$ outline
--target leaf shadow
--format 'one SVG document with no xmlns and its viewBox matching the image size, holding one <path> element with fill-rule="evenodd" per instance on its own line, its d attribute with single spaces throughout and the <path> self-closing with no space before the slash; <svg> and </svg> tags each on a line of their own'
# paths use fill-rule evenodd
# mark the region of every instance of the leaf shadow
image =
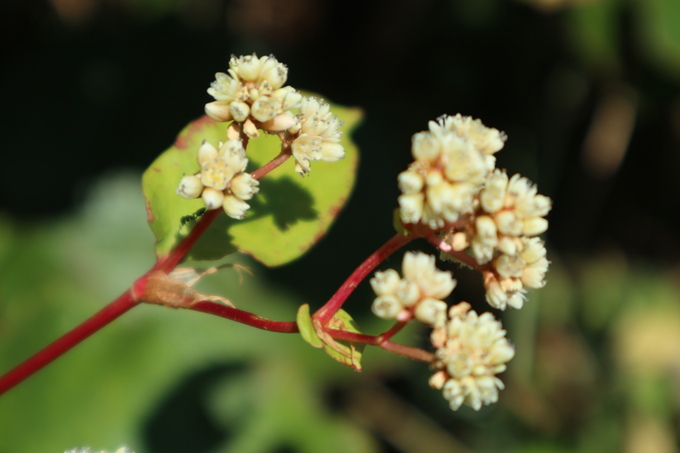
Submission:
<svg viewBox="0 0 680 453">
<path fill-rule="evenodd" d="M 238 224 L 248 224 L 271 216 L 274 224 L 281 232 L 285 232 L 298 222 L 305 220 L 314 220 L 320 216 L 313 208 L 314 199 L 312 193 L 298 184 L 290 176 L 275 180 L 261 181 L 259 194 L 250 201 L 251 209 L 243 220 L 232 219 L 225 215 L 220 215 L 206 231 L 192 249 L 188 257 L 197 260 L 216 260 L 238 251 L 238 247 L 234 243 L 234 237 L 228 233 L 232 225 Z"/>
</svg>

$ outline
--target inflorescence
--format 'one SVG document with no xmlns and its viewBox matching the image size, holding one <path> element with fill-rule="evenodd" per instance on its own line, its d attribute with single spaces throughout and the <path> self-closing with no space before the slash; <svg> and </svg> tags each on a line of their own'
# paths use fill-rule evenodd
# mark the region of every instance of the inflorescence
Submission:
<svg viewBox="0 0 680 453">
<path fill-rule="evenodd" d="M 260 131 L 279 136 L 296 161 L 296 171 L 303 176 L 309 173 L 311 161 L 336 161 L 344 157 L 344 149 L 340 142 L 342 122 L 330 111 L 330 105 L 317 98 L 304 96 L 291 86 L 285 86 L 288 73 L 287 67 L 271 56 L 258 57 L 254 54 L 240 57 L 231 56 L 228 73 L 218 73 L 207 92 L 216 100 L 205 105 L 205 113 L 218 122 L 230 122 L 227 132 L 228 141 L 219 143 L 217 147 L 204 142 L 198 150 L 199 173 L 183 177 L 176 192 L 187 199 L 202 197 L 207 209 L 217 209 L 221 206 L 227 215 L 236 219 L 243 219 L 249 207 L 248 202 L 259 190 L 259 184 L 250 174 L 245 172 L 248 162 L 241 140 L 260 137 Z"/>
<path fill-rule="evenodd" d="M 423 232 L 440 237 L 441 259 L 465 262 L 482 274 L 488 304 L 495 309 L 522 308 L 527 290 L 544 287 L 548 265 L 545 244 L 538 236 L 549 228 L 545 217 L 551 209 L 551 199 L 538 193 L 535 185 L 520 175 L 508 176 L 505 171 L 497 168 L 495 154 L 503 148 L 507 136 L 496 129 L 484 126 L 480 120 L 458 114 L 431 121 L 428 130 L 415 134 L 412 139 L 413 163 L 398 176 L 400 218 L 405 229 L 419 235 Z M 231 57 L 228 73 L 218 73 L 207 92 L 216 100 L 205 105 L 205 112 L 216 121 L 229 122 L 226 141 L 216 146 L 204 141 L 197 153 L 198 173 L 182 177 L 176 193 L 188 199 L 201 197 L 207 209 L 222 209 L 232 218 L 243 219 L 249 207 L 248 202 L 259 190 L 259 181 L 245 171 L 248 163 L 244 143 L 259 136 L 261 131 L 281 137 L 283 150 L 293 156 L 299 175 L 308 175 L 312 161 L 336 161 L 344 157 L 339 128 L 342 124 L 322 100 L 304 96 L 286 84 L 288 69 L 272 56 L 258 57 L 254 55 Z M 370 283 L 376 295 L 371 309 L 377 317 L 402 323 L 416 320 L 432 328 L 430 339 L 435 353 L 431 365 L 435 371 L 429 382 L 432 387 L 441 390 L 453 411 L 465 404 L 476 410 L 497 400 L 504 383 L 495 375 L 505 370 L 515 351 L 499 321 L 490 313 L 477 314 L 466 301 L 450 307 L 445 301 L 457 284 L 451 272 L 438 270 L 435 256 L 407 251 L 402 262 L 403 277 L 394 269 L 376 272 Z"/>
<path fill-rule="evenodd" d="M 415 134 L 412 139 L 413 163 L 398 176 L 400 219 L 407 230 L 430 231 L 441 238 L 448 253 L 441 252 L 443 260 L 455 260 L 463 254 L 469 259 L 462 260 L 482 273 L 488 304 L 495 309 L 522 308 L 527 290 L 544 287 L 548 263 L 544 242 L 537 237 L 549 228 L 545 217 L 551 208 L 551 199 L 540 194 L 529 180 L 519 175 L 508 176 L 505 171 L 496 168 L 495 153 L 503 148 L 507 136 L 498 130 L 484 126 L 480 120 L 458 114 L 454 116 L 443 116 L 429 123 L 429 130 Z M 431 342 L 437 356 L 431 365 L 436 371 L 429 381 L 432 387 L 441 390 L 453 411 L 465 404 L 477 410 L 496 401 L 504 383 L 495 375 L 505 370 L 506 363 L 514 357 L 514 348 L 505 337 L 506 332 L 491 313 L 477 314 L 466 301 L 449 308 L 443 300 L 450 295 L 457 284 L 451 273 L 436 269 L 434 256 L 408 252 L 403 256 L 403 278 L 393 269 L 377 272 L 370 282 L 376 294 L 371 310 L 380 318 L 400 321 L 417 320 L 432 328 Z"/>
</svg>

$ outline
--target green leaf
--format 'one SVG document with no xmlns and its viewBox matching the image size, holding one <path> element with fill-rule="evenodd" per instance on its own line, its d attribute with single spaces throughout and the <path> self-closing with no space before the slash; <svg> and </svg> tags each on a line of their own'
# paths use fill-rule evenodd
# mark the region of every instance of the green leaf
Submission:
<svg viewBox="0 0 680 453">
<path fill-rule="evenodd" d="M 310 315 L 310 309 L 308 304 L 304 304 L 299 309 L 297 313 L 297 324 L 301 335 L 304 341 L 316 348 L 323 348 L 329 356 L 340 363 L 351 367 L 357 371 L 361 371 L 361 360 L 363 351 L 365 344 L 357 344 L 345 341 L 337 341 L 324 331 L 322 326 L 315 321 Z M 334 329 L 357 333 L 361 333 L 356 323 L 348 313 L 343 310 L 339 310 L 334 316 L 329 323 L 329 327 Z"/>
<path fill-rule="evenodd" d="M 362 371 L 361 360 L 365 344 L 361 343 L 357 344 L 345 341 L 336 341 L 329 337 L 325 337 L 321 339 L 324 341 L 324 349 L 331 358 L 358 371 Z M 357 333 L 361 333 L 356 323 L 350 315 L 343 310 L 339 310 L 334 316 L 330 322 L 329 327 L 340 330 Z"/>
<path fill-rule="evenodd" d="M 312 321 L 309 304 L 302 304 L 297 313 L 296 321 L 302 337 L 304 341 L 305 341 L 315 348 L 319 348 L 323 347 L 323 343 L 317 334 Z"/>
<path fill-rule="evenodd" d="M 309 176 L 302 178 L 295 171 L 293 158 L 260 180 L 260 192 L 251 202 L 251 209 L 244 220 L 233 220 L 221 214 L 191 251 L 190 258 L 198 260 L 214 260 L 238 251 L 247 253 L 268 266 L 282 265 L 298 258 L 322 238 L 346 202 L 353 188 L 358 160 L 358 150 L 349 137 L 361 118 L 360 110 L 331 105 L 331 109 L 344 123 L 342 141 L 346 154 L 345 158 L 337 162 L 314 162 Z M 218 123 L 207 117 L 202 117 L 188 125 L 179 135 L 174 145 L 159 156 L 143 175 L 143 189 L 147 202 L 148 221 L 157 239 L 156 252 L 159 257 L 167 255 L 187 233 L 187 228 L 181 228 L 181 219 L 203 207 L 202 199 L 187 200 L 175 194 L 182 175 L 197 173 L 196 151 L 204 139 L 216 146 L 225 139 L 227 123 Z M 250 161 L 248 171 L 252 171 L 274 158 L 281 151 L 278 137 L 263 134 L 260 138 L 250 140 L 246 153 Z"/>
<path fill-rule="evenodd" d="M 680 29 L 678 25 L 680 20 L 680 3 L 676 0 L 646 0 L 636 3 L 636 18 L 640 23 L 638 27 L 639 39 L 644 47 L 644 54 L 651 62 L 671 76 L 680 77 Z"/>
</svg>

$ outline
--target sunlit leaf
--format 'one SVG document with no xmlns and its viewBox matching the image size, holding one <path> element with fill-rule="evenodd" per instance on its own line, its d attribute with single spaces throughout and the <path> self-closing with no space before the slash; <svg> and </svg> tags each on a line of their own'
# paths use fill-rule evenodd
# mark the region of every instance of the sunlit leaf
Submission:
<svg viewBox="0 0 680 453">
<path fill-rule="evenodd" d="M 293 158 L 261 179 L 260 192 L 251 202 L 251 208 L 244 220 L 233 220 L 221 214 L 191 251 L 191 258 L 213 260 L 237 251 L 247 253 L 268 266 L 280 265 L 298 258 L 323 236 L 346 202 L 353 188 L 359 152 L 349 137 L 361 118 L 360 110 L 332 105 L 332 111 L 344 122 L 342 142 L 347 156 L 339 162 L 313 162 L 309 176 L 302 178 L 295 172 Z M 147 202 L 148 220 L 157 239 L 156 253 L 160 257 L 165 255 L 187 234 L 186 219 L 204 205 L 200 199 L 187 200 L 175 194 L 182 175 L 197 173 L 196 151 L 204 139 L 215 146 L 226 139 L 226 123 L 218 123 L 205 116 L 191 123 L 181 132 L 173 146 L 159 156 L 143 175 L 143 189 Z M 246 152 L 250 160 L 248 172 L 258 168 L 276 156 L 281 148 L 277 136 L 264 136 L 250 141 Z"/>
</svg>

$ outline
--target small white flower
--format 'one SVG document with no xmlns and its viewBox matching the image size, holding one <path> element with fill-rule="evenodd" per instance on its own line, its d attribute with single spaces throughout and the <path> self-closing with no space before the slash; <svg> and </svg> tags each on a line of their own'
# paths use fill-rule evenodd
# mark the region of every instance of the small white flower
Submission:
<svg viewBox="0 0 680 453">
<path fill-rule="evenodd" d="M 296 163 L 296 171 L 302 175 L 307 174 L 310 170 L 310 162 L 319 160 L 333 162 L 343 158 L 345 154 L 344 149 L 339 142 L 341 134 L 339 128 L 342 124 L 334 114 L 330 113 L 330 105 L 313 97 L 302 97 L 298 119 L 298 124 L 288 131 L 295 136 L 291 146 L 292 153 Z"/>
<path fill-rule="evenodd" d="M 298 106 L 302 96 L 289 86 L 284 87 L 287 77 L 287 68 L 272 56 L 258 57 L 254 54 L 240 57 L 231 56 L 228 73 L 218 73 L 207 92 L 216 99 L 205 106 L 205 114 L 218 121 L 235 121 L 243 124 L 242 132 L 252 138 L 259 136 L 258 128 L 271 132 L 279 132 L 294 126 L 297 122 L 287 112 Z"/>
<path fill-rule="evenodd" d="M 435 327 L 431 335 L 431 341 L 436 350 L 436 361 L 432 364 L 437 370 L 429 381 L 430 386 L 441 390 L 444 397 L 449 403 L 452 410 L 457 410 L 462 404 L 466 404 L 478 411 L 482 406 L 496 402 L 498 398 L 498 390 L 503 389 L 503 383 L 494 375 L 505 370 L 507 362 L 514 357 L 514 349 L 505 337 L 505 333 L 500 322 L 496 321 L 490 313 L 479 315 L 470 309 L 470 305 L 464 302 L 450 308 L 447 322 Z"/>
<path fill-rule="evenodd" d="M 439 229 L 450 223 L 457 221 L 461 216 L 472 213 L 475 208 L 476 198 L 495 162 L 492 155 L 502 147 L 502 135 L 497 130 L 484 127 L 480 121 L 458 115 L 454 117 L 440 117 L 437 122 L 429 122 L 429 130 L 415 134 L 412 139 L 412 152 L 415 162 L 404 172 L 399 175 L 399 185 L 403 195 L 399 200 L 402 223 L 422 223 L 433 229 Z M 402 197 L 414 194 L 424 192 L 422 209 L 414 208 L 415 197 Z"/>
<path fill-rule="evenodd" d="M 250 174 L 244 172 L 248 162 L 242 144 L 240 140 L 230 140 L 220 144 L 219 149 L 207 142 L 203 142 L 197 152 L 197 160 L 201 171 L 195 175 L 183 176 L 177 189 L 178 195 L 191 199 L 201 197 L 207 209 L 212 210 L 222 207 L 231 218 L 242 219 L 250 205 L 244 201 L 250 199 L 259 191 L 259 181 L 255 180 Z"/>
<path fill-rule="evenodd" d="M 407 252 L 404 256 L 402 264 L 403 278 L 395 271 L 391 269 L 381 272 L 377 272 L 370 283 L 377 296 L 372 307 L 373 312 L 381 318 L 401 320 L 408 319 L 412 316 L 427 325 L 434 325 L 445 319 L 447 304 L 441 300 L 449 296 L 455 287 L 456 281 L 449 272 L 444 272 L 436 269 L 434 256 L 421 253 Z"/>
</svg>

